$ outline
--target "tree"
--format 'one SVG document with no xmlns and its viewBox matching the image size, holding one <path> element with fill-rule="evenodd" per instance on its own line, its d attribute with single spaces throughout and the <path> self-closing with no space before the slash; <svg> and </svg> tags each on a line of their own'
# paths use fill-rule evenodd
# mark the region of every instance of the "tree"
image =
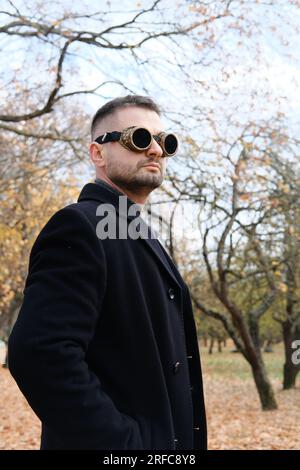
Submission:
<svg viewBox="0 0 300 470">
<path fill-rule="evenodd" d="M 197 288 L 197 292 L 200 298 L 205 298 L 213 309 L 222 309 L 222 306 L 216 297 L 213 292 L 208 278 L 205 272 L 199 269 L 199 261 L 197 257 L 193 255 L 189 249 L 188 243 L 184 243 L 182 239 L 175 242 L 176 238 L 174 239 L 173 252 L 169 251 L 172 257 L 175 251 L 174 244 L 176 247 L 176 260 L 180 266 L 180 270 L 183 274 L 185 282 L 190 286 L 193 293 Z M 222 323 L 210 316 L 205 315 L 201 309 L 197 308 L 197 304 L 194 302 L 193 308 L 195 313 L 195 319 L 198 337 L 204 341 L 204 345 L 207 346 L 207 341 L 209 338 L 209 354 L 212 354 L 215 342 L 217 343 L 218 352 L 222 352 L 222 345 L 226 343 L 228 335 Z M 225 314 L 225 309 L 222 310 Z"/>
<path fill-rule="evenodd" d="M 229 3 L 224 5 L 218 1 L 218 13 L 208 18 L 204 16 L 210 12 L 206 7 L 201 14 L 196 7 L 188 9 L 186 3 L 178 4 L 172 16 L 165 14 L 165 7 L 162 0 L 154 0 L 145 8 L 139 2 L 133 10 L 131 4 L 127 11 L 111 9 L 108 1 L 106 9 L 95 11 L 94 6 L 90 6 L 91 10 L 87 12 L 85 6 L 53 2 L 51 6 L 36 1 L 29 7 L 22 3 L 18 7 L 18 1 L 6 0 L 0 14 L 1 21 L 0 34 L 4 44 L 9 37 L 10 48 L 20 47 L 20 56 L 9 70 L 3 70 L 1 79 L 6 86 L 5 91 L 6 101 L 0 116 L 1 128 L 6 131 L 27 135 L 17 124 L 31 121 L 53 112 L 59 103 L 69 98 L 99 93 L 105 86 L 114 84 L 126 91 L 133 91 L 117 78 L 107 78 L 112 71 L 109 54 L 114 55 L 120 65 L 137 58 L 134 52 L 150 41 L 157 41 L 161 39 L 169 39 L 171 45 L 173 37 L 184 37 L 224 17 L 230 16 Z M 76 60 L 87 67 L 86 57 L 90 57 L 88 49 L 94 49 L 93 53 L 94 59 L 89 61 L 99 71 L 97 64 L 97 52 L 102 51 L 102 57 L 109 65 L 103 77 L 94 88 L 75 88 L 80 84 L 71 76 L 78 71 Z M 8 64 L 7 54 L 9 48 L 2 48 L 4 63 Z M 27 99 L 16 109 L 13 105 L 21 97 Z M 70 91 L 67 81 L 71 77 L 75 87 Z M 59 138 L 59 132 L 50 135 L 54 138 Z M 29 66 L 29 70 L 24 69 L 25 64 Z M 41 134 L 36 132 L 37 139 Z M 182 17 L 180 6 L 184 12 Z M 34 67 L 31 65 L 34 59 Z"/>
<path fill-rule="evenodd" d="M 179 2 L 171 7 L 167 0 L 156 0 L 145 6 L 139 1 L 134 10 L 125 2 L 121 11 L 108 1 L 102 11 L 95 11 L 94 6 L 67 2 L 53 2 L 48 5 L 34 0 L 29 6 L 23 2 L 5 0 L 0 16 L 0 49 L 2 68 L 0 75 L 0 95 L 4 104 L 0 116 L 0 143 L 5 151 L 1 156 L 0 167 L 1 189 L 13 195 L 18 193 L 20 182 L 25 177 L 27 184 L 37 185 L 41 177 L 56 179 L 61 168 L 73 168 L 85 160 L 84 142 L 88 136 L 87 115 L 87 99 L 92 96 L 99 101 L 123 92 L 146 93 L 157 97 L 165 103 L 168 118 L 182 133 L 189 132 L 183 146 L 194 152 L 196 158 L 186 159 L 179 173 L 175 158 L 169 176 L 176 194 L 170 194 L 175 201 L 184 198 L 194 201 L 197 207 L 210 207 L 213 217 L 224 217 L 228 219 L 214 221 L 223 231 L 223 238 L 217 250 L 216 262 L 209 271 L 218 282 L 219 294 L 227 293 L 226 284 L 229 278 L 232 295 L 238 279 L 226 269 L 226 262 L 231 262 L 230 242 L 234 243 L 238 226 L 243 234 L 241 245 L 249 247 L 250 258 L 232 259 L 232 265 L 239 272 L 244 262 L 250 279 L 258 258 L 257 282 L 266 298 L 253 298 L 253 313 L 261 301 L 262 310 L 269 308 L 275 295 L 274 274 L 267 268 L 270 259 L 264 260 L 260 237 L 255 224 L 249 227 L 239 217 L 244 209 L 235 206 L 236 200 L 247 202 L 250 191 L 237 195 L 236 185 L 222 187 L 223 183 L 204 185 L 205 172 L 199 155 L 218 155 L 223 152 L 228 166 L 224 172 L 231 171 L 235 166 L 229 154 L 234 142 L 226 140 L 223 124 L 219 127 L 217 112 L 221 111 L 216 97 L 223 99 L 228 96 L 227 88 L 235 77 L 236 61 L 244 63 L 250 39 L 255 60 L 243 72 L 250 80 L 254 71 L 253 63 L 260 64 L 259 40 L 267 29 L 283 48 L 289 25 L 295 28 L 299 6 L 297 1 L 291 0 L 284 9 L 276 2 L 243 1 Z M 225 127 L 232 131 L 233 115 L 239 122 L 238 105 L 229 104 L 230 111 L 225 120 Z M 193 127 L 204 138 L 198 149 L 189 142 L 190 131 Z M 258 335 L 257 322 L 264 313 L 259 310 L 257 318 L 251 313 L 253 338 Z M 231 312 L 225 322 L 227 331 L 235 334 L 237 343 L 241 340 L 231 323 Z M 215 227 L 209 227 L 204 241 L 213 240 Z M 206 203 L 202 192 L 205 187 L 214 197 Z M 176 247 L 170 238 L 170 250 L 176 258 Z M 204 116 L 211 125 L 211 129 L 202 127 Z M 210 248 L 206 244 L 207 264 L 209 269 Z M 7 211 L 12 211 L 13 205 L 6 200 Z M 248 357 L 253 348 L 248 341 Z M 259 106 L 255 88 L 255 107 Z M 226 201 L 232 196 L 232 208 Z M 210 143 L 216 144 L 210 154 Z M 210 95 L 213 105 L 205 100 Z M 218 206 L 219 199 L 224 202 L 222 207 Z M 230 303 L 227 297 L 226 313 Z M 241 324 L 250 322 L 242 318 Z M 240 167 L 245 163 L 240 157 Z M 242 144 L 242 136 L 237 142 Z M 225 193 L 226 188 L 233 191 Z"/>
<path fill-rule="evenodd" d="M 300 338 L 300 215 L 299 203 L 300 189 L 300 170 L 298 160 L 298 148 L 287 139 L 286 145 L 289 149 L 288 157 L 277 151 L 271 152 L 270 166 L 274 175 L 272 179 L 273 183 L 270 196 L 274 205 L 272 222 L 277 228 L 278 233 L 281 233 L 281 240 L 280 255 L 274 262 L 274 270 L 280 282 L 280 297 L 273 315 L 277 322 L 281 325 L 285 354 L 285 361 L 283 371 L 283 388 L 288 389 L 294 387 L 300 366 L 292 363 L 292 342 Z"/>
<path fill-rule="evenodd" d="M 172 200 L 179 199 L 192 201 L 199 221 L 199 242 L 202 246 L 202 253 L 212 291 L 226 312 L 211 304 L 211 300 L 197 288 L 204 281 L 196 274 L 192 286 L 194 304 L 207 315 L 220 321 L 240 352 L 250 364 L 263 409 L 272 409 L 276 407 L 273 390 L 268 378 L 261 352 L 262 336 L 260 328 L 262 318 L 272 309 L 277 320 L 282 322 L 286 359 L 284 378 L 285 388 L 287 382 L 297 374 L 298 368 L 291 363 L 291 343 L 298 333 L 299 318 L 298 299 L 299 265 L 298 259 L 299 245 L 299 218 L 297 202 L 299 198 L 299 178 L 296 155 L 299 143 L 280 130 L 267 123 L 256 125 L 249 125 L 235 142 L 228 143 L 228 151 L 224 152 L 221 159 L 218 153 L 204 171 L 197 171 L 197 148 L 191 139 L 192 149 L 189 153 L 193 173 L 183 179 L 179 178 L 177 173 L 169 173 L 170 185 L 166 192 Z M 281 296 L 286 296 L 286 311 L 279 311 Z M 288 149 L 290 159 L 286 158 Z M 198 256 L 198 274 L 200 269 Z"/>
<path fill-rule="evenodd" d="M 56 211 L 69 203 L 73 202 L 78 193 L 77 180 L 70 174 L 65 176 L 65 182 L 61 181 L 57 178 L 43 178 L 44 170 L 37 167 L 35 173 L 37 180 L 34 187 L 26 176 L 21 180 L 15 180 L 15 186 L 1 195 L 1 206 L 2 216 L 0 226 L 0 258 L 6 261 L 0 265 L 0 338 L 6 342 L 16 319 L 22 302 L 24 285 L 27 274 L 29 255 L 34 240 L 43 226 Z"/>
</svg>

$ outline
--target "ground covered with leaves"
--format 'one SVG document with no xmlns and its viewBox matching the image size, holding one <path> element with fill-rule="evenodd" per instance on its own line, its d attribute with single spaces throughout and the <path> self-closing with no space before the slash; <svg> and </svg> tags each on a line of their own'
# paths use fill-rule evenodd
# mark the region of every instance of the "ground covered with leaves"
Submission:
<svg viewBox="0 0 300 470">
<path fill-rule="evenodd" d="M 209 449 L 300 449 L 300 437 L 299 433 L 300 415 L 300 387 L 287 391 L 281 390 L 282 348 L 277 346 L 274 353 L 265 354 L 266 362 L 275 391 L 279 409 L 274 411 L 262 412 L 260 406 L 256 390 L 247 365 L 241 356 L 230 352 L 230 347 L 226 348 L 225 352 L 208 355 L 205 349 L 202 353 L 208 426 Z M 39 421 L 33 413 L 18 389 L 8 370 L 0 367 L 1 406 L 0 413 L 0 449 L 39 449 L 40 427 Z"/>
</svg>

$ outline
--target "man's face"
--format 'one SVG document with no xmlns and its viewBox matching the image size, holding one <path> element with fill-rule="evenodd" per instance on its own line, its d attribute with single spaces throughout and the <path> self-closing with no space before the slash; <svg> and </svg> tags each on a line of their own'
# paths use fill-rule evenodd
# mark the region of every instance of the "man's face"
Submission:
<svg viewBox="0 0 300 470">
<path fill-rule="evenodd" d="M 100 176 L 104 176 L 121 188 L 133 191 L 147 190 L 151 191 L 161 185 L 165 174 L 167 158 L 162 157 L 163 152 L 159 144 L 153 139 L 151 146 L 146 150 L 142 152 L 136 152 L 125 148 L 118 142 L 110 142 L 102 145 L 97 144 L 101 152 L 102 159 Z M 100 125 L 98 135 L 113 131 L 121 131 L 130 126 L 137 126 L 147 128 L 153 135 L 157 135 L 164 130 L 160 118 L 156 112 L 143 108 L 133 106 L 129 106 L 118 110 Z M 159 164 L 159 168 L 149 165 L 150 162 L 155 162 Z"/>
</svg>

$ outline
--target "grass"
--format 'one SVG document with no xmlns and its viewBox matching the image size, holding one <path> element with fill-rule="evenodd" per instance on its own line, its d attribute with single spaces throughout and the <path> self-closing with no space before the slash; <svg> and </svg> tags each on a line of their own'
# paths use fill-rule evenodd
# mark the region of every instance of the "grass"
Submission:
<svg viewBox="0 0 300 470">
<path fill-rule="evenodd" d="M 201 346 L 201 355 L 202 365 L 204 372 L 219 377 L 246 379 L 252 378 L 251 367 L 240 353 L 232 353 L 233 347 L 230 343 L 226 348 L 222 348 L 224 352 L 220 353 L 215 349 L 214 353 L 209 355 L 207 347 Z M 281 343 L 273 347 L 274 352 L 270 353 L 263 353 L 263 358 L 266 365 L 267 371 L 270 379 L 282 380 L 283 372 L 284 355 L 283 344 Z"/>
</svg>

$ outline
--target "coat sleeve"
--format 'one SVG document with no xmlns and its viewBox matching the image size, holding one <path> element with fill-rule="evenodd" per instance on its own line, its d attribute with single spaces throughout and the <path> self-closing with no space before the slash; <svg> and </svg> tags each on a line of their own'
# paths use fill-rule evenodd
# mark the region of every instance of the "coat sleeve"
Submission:
<svg viewBox="0 0 300 470">
<path fill-rule="evenodd" d="M 55 214 L 42 230 L 35 242 L 30 255 L 28 275 L 25 286 L 23 303 L 17 320 L 9 339 L 8 350 L 9 370 L 32 408 L 46 427 L 62 444 L 63 448 L 76 449 L 142 449 L 141 435 L 136 421 L 118 410 L 111 399 L 102 388 L 100 380 L 89 367 L 85 359 L 88 346 L 93 336 L 99 315 L 105 290 L 106 276 L 105 256 L 101 242 L 97 239 L 95 231 L 86 216 L 73 207 L 68 206 Z"/>
</svg>

